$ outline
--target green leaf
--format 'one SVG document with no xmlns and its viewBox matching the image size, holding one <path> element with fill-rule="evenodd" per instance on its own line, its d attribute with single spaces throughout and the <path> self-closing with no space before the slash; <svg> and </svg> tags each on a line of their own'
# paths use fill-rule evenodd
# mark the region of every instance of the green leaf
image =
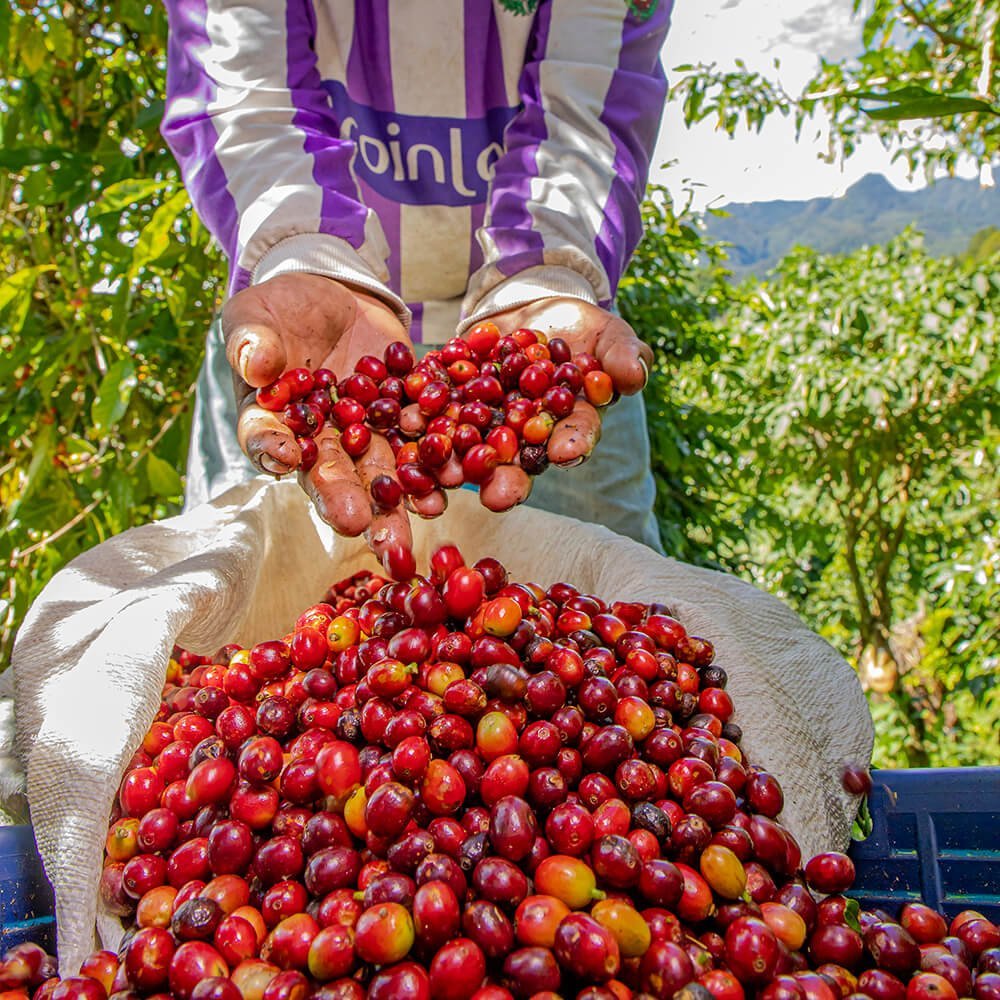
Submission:
<svg viewBox="0 0 1000 1000">
<path fill-rule="evenodd" d="M 19 333 L 24 326 L 32 301 L 35 285 L 39 275 L 57 269 L 51 263 L 22 269 L 0 284 L 0 313 L 12 306 L 11 317 L 8 322 L 12 333 Z"/>
<path fill-rule="evenodd" d="M 13 171 L 18 171 L 27 166 L 43 164 L 50 164 L 59 160 L 70 159 L 75 155 L 70 151 L 61 147 L 53 146 L 30 146 L 28 147 L 11 147 L 0 150 L 0 167 Z"/>
<path fill-rule="evenodd" d="M 877 120 L 902 120 L 914 118 L 930 118 L 972 113 L 984 113 L 1000 115 L 1000 109 L 986 101 L 964 94 L 941 94 L 916 85 L 911 85 L 888 91 L 854 90 L 844 93 L 845 98 L 860 101 L 876 101 L 888 104 L 885 108 L 863 109 L 868 116 Z"/>
<path fill-rule="evenodd" d="M 92 217 L 113 212 L 120 212 L 130 205 L 144 202 L 164 188 L 168 182 L 164 179 L 147 179 L 131 178 L 109 185 L 97 200 L 90 213 Z"/>
<path fill-rule="evenodd" d="M 0 52 L 6 56 L 8 51 L 10 32 L 10 8 L 6 3 L 0 6 Z"/>
<path fill-rule="evenodd" d="M 774 423 L 771 428 L 771 435 L 774 440 L 780 440 L 785 437 L 793 422 L 790 413 L 786 412 L 782 412 Z"/>
<path fill-rule="evenodd" d="M 22 192 L 25 202 L 37 205 L 55 205 L 65 201 L 75 200 L 74 195 L 81 187 L 86 185 L 89 179 L 89 169 L 84 167 L 79 159 L 57 161 L 49 167 L 36 169 L 28 172 L 22 186 Z M 87 191 L 83 192 L 83 198 L 87 198 Z"/>
<path fill-rule="evenodd" d="M 855 841 L 863 841 L 872 833 L 873 827 L 873 820 L 870 811 L 867 796 L 861 800 L 856 817 L 852 825 L 851 839 Z"/>
<path fill-rule="evenodd" d="M 844 909 L 844 923 L 849 927 L 859 933 L 861 933 L 861 928 L 859 920 L 860 909 L 860 905 L 856 899 L 848 899 Z"/>
<path fill-rule="evenodd" d="M 969 98 L 954 98 L 941 96 L 917 100 L 879 109 L 864 109 L 866 114 L 875 120 L 896 121 L 927 118 L 947 117 L 958 114 L 981 113 L 1000 115 L 1000 110 L 985 102 Z"/>
<path fill-rule="evenodd" d="M 909 85 L 887 91 L 857 90 L 845 92 L 845 96 L 851 98 L 898 102 L 936 96 L 935 92 L 918 85 Z"/>
<path fill-rule="evenodd" d="M 151 492 L 160 497 L 171 498 L 180 496 L 183 491 L 183 485 L 180 476 L 172 465 L 150 452 L 146 459 L 146 470 Z"/>
<path fill-rule="evenodd" d="M 170 244 L 172 228 L 177 217 L 189 203 L 186 191 L 182 188 L 172 196 L 155 211 L 150 221 L 142 231 L 134 248 L 132 263 L 129 273 L 130 280 L 134 278 L 142 267 L 155 260 L 166 251 Z"/>
<path fill-rule="evenodd" d="M 81 61 L 74 75 L 74 80 L 79 81 L 87 79 L 95 69 L 97 65 L 96 59 L 89 56 Z"/>
<path fill-rule="evenodd" d="M 10 525 L 14 521 L 21 506 L 31 495 L 39 483 L 44 479 L 45 473 L 51 469 L 51 454 L 56 427 L 52 424 L 43 424 L 33 442 L 31 451 L 32 457 L 25 476 L 24 485 L 18 495 L 14 498 L 6 512 L 6 523 Z"/>
<path fill-rule="evenodd" d="M 124 358 L 111 366 L 102 380 L 91 408 L 91 417 L 96 431 L 104 432 L 119 422 L 126 411 L 133 391 L 137 384 L 134 363 L 131 358 Z"/>
<path fill-rule="evenodd" d="M 168 309 L 176 327 L 180 328 L 183 324 L 187 314 L 189 298 L 187 288 L 181 284 L 168 283 L 164 290 Z"/>
<path fill-rule="evenodd" d="M 31 75 L 35 74 L 46 63 L 47 55 L 44 33 L 28 26 L 25 19 L 21 26 L 19 43 L 17 47 L 21 62 Z"/>
<path fill-rule="evenodd" d="M 136 127 L 143 129 L 151 127 L 157 127 L 162 119 L 165 107 L 165 102 L 161 99 L 154 101 L 139 111 L 135 118 L 134 123 Z"/>
</svg>

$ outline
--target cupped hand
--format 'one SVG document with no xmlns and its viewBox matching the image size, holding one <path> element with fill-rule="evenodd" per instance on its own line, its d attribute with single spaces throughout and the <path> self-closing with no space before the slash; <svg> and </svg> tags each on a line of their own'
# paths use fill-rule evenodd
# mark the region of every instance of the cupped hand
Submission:
<svg viewBox="0 0 1000 1000">
<path fill-rule="evenodd" d="M 394 341 L 410 342 L 397 315 L 380 300 L 325 277 L 308 274 L 284 274 L 235 294 L 226 304 L 221 317 L 227 357 L 233 369 L 238 411 L 237 435 L 241 448 L 259 470 L 280 476 L 298 468 L 301 453 L 294 436 L 278 415 L 256 404 L 255 391 L 277 379 L 286 370 L 298 367 L 330 369 L 340 379 L 351 373 L 357 360 L 366 354 L 381 358 L 387 345 Z M 299 472 L 299 480 L 322 518 L 340 534 L 353 537 L 365 532 L 373 549 L 381 559 L 391 546 L 411 547 L 412 537 L 406 512 L 400 507 L 387 513 L 374 510 L 369 492 L 370 483 L 378 475 L 395 476 L 395 459 L 386 438 L 375 433 L 365 454 L 354 460 L 341 448 L 339 430 L 328 423 L 316 438 L 318 458 L 309 472 Z M 424 508 L 443 507 L 443 494 L 423 499 Z"/>
<path fill-rule="evenodd" d="M 611 378 L 618 393 L 626 395 L 636 394 L 645 386 L 653 356 L 651 348 L 639 339 L 629 324 L 620 317 L 589 303 L 573 298 L 549 298 L 491 316 L 502 335 L 509 335 L 519 328 L 526 327 L 566 341 L 574 356 L 583 353 L 594 355 Z M 598 410 L 584 399 L 579 399 L 571 414 L 557 423 L 548 442 L 548 456 L 551 463 L 565 467 L 577 465 L 588 457 L 600 438 L 600 415 Z M 524 501 L 531 492 L 532 479 L 518 466 L 502 466 L 480 492 L 481 500 L 490 510 L 506 510 Z"/>
</svg>

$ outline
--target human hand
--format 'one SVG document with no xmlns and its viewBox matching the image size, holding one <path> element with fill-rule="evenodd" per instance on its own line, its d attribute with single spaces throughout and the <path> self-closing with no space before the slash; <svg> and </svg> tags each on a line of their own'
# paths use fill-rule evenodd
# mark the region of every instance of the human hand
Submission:
<svg viewBox="0 0 1000 1000">
<path fill-rule="evenodd" d="M 648 377 L 648 369 L 653 359 L 652 349 L 640 340 L 627 322 L 604 309 L 575 298 L 549 298 L 488 317 L 505 336 L 523 327 L 543 332 L 550 338 L 558 336 L 568 344 L 574 356 L 583 353 L 593 354 L 611 377 L 617 391 L 627 396 L 642 391 Z M 585 460 L 600 439 L 600 412 L 585 399 L 579 399 L 571 414 L 557 423 L 548 442 L 548 458 L 554 464 L 571 467 Z M 481 502 L 493 511 L 506 510 L 524 501 L 531 492 L 532 479 L 518 466 L 506 465 L 498 468 L 490 481 L 480 488 Z"/>
<path fill-rule="evenodd" d="M 301 452 L 293 434 L 277 414 L 256 404 L 255 392 L 293 367 L 328 368 L 340 378 L 352 372 L 357 359 L 367 354 L 381 358 L 387 345 L 394 341 L 410 342 L 396 314 L 383 301 L 323 276 L 296 273 L 281 275 L 235 294 L 223 308 L 222 326 L 228 360 L 233 369 L 238 412 L 237 434 L 241 448 L 260 471 L 280 476 L 298 468 Z M 354 537 L 366 531 L 369 543 L 380 559 L 391 546 L 411 547 L 412 538 L 407 515 L 401 506 L 387 513 L 374 510 L 369 492 L 371 481 L 380 474 L 395 477 L 395 459 L 385 437 L 375 432 L 365 454 L 354 460 L 341 448 L 338 429 L 328 423 L 316 437 L 318 458 L 309 472 L 299 472 L 299 480 L 322 518 L 340 534 Z M 413 504 L 417 510 L 430 515 L 444 509 L 443 493 L 439 491 Z"/>
</svg>

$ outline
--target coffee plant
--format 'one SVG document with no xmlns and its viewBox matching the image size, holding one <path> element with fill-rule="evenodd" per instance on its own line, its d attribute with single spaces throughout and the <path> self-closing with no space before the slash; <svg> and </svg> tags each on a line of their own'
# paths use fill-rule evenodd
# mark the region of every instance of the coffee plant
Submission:
<svg viewBox="0 0 1000 1000">
<path fill-rule="evenodd" d="M 1000 722 L 1000 703 L 992 681 L 1000 656 L 993 611 L 1000 579 L 995 502 L 1000 487 L 997 341 L 1000 287 L 995 260 L 959 269 L 952 261 L 930 258 L 913 232 L 888 244 L 837 258 L 799 249 L 764 283 L 747 282 L 717 307 L 691 305 L 694 336 L 676 333 L 690 356 L 682 365 L 665 356 L 649 404 L 654 443 L 692 426 L 688 414 L 697 414 L 697 433 L 684 434 L 673 452 L 672 475 L 696 499 L 694 519 L 664 526 L 683 535 L 682 558 L 724 566 L 781 595 L 857 665 L 870 696 L 880 735 L 879 761 L 894 765 L 971 764 L 1000 761 L 992 733 Z M 633 296 L 634 284 L 625 283 L 625 312 L 641 330 L 677 321 Z M 675 223 L 669 222 L 645 244 L 663 237 Z"/>
<path fill-rule="evenodd" d="M 189 205 L 173 160 L 159 135 L 165 72 L 165 15 L 161 5 L 136 2 L 4 3 L 0 4 L 0 51 L 5 53 L 0 89 L 0 283 L 0 663 L 7 664 L 15 630 L 36 592 L 65 561 L 125 528 L 176 512 L 181 495 L 190 398 L 204 336 L 220 295 L 222 263 Z"/>
</svg>

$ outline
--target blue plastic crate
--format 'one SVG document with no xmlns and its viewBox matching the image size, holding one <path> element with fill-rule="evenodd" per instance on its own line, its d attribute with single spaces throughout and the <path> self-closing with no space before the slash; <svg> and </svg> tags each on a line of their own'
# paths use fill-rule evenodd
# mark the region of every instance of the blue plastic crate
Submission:
<svg viewBox="0 0 1000 1000">
<path fill-rule="evenodd" d="M 26 825 L 0 827 L 0 955 L 19 943 L 29 941 L 39 944 L 51 953 L 55 950 L 54 894 L 44 874 L 31 827 Z"/>
<path fill-rule="evenodd" d="M 1000 920 L 1000 767 L 957 768 L 872 771 L 873 788 L 869 801 L 874 830 L 866 840 L 853 844 L 851 851 L 858 875 L 851 893 L 866 908 L 880 908 L 895 917 L 904 903 L 919 900 L 951 917 L 965 909 L 976 909 L 994 921 Z"/>
</svg>

